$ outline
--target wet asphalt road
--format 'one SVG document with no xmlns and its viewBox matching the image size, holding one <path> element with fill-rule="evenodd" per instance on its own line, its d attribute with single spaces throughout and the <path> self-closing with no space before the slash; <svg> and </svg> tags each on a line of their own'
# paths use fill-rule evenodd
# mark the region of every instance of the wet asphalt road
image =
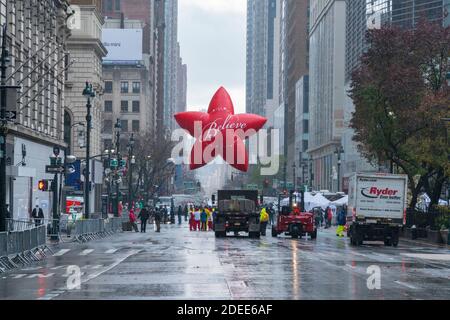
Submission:
<svg viewBox="0 0 450 320">
<path fill-rule="evenodd" d="M 162 226 L 162 233 L 158 234 L 151 230 L 144 234 L 127 232 L 84 244 L 66 243 L 53 246 L 55 255 L 31 267 L 7 273 L 0 274 L 0 299 L 450 299 L 450 253 L 448 249 L 410 241 L 401 241 L 398 248 L 386 247 L 381 243 L 371 243 L 357 248 L 350 246 L 348 238 L 337 238 L 332 230 L 320 230 L 317 240 L 281 238 L 263 237 L 259 240 L 237 237 L 216 240 L 212 232 L 189 232 L 187 226 Z M 78 266 L 81 273 L 80 289 L 68 289 L 67 284 L 73 269 L 67 269 L 72 265 Z M 369 276 L 368 267 L 380 269 L 380 289 L 369 289 L 367 285 Z M 371 278 L 370 284 L 378 283 Z"/>
</svg>

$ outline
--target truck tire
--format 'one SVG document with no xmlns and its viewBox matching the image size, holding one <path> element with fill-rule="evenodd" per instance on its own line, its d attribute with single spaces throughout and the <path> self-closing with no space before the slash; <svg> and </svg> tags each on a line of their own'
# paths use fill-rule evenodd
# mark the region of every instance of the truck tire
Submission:
<svg viewBox="0 0 450 320">
<path fill-rule="evenodd" d="M 391 246 L 392 244 L 391 239 L 389 238 L 385 239 L 384 240 L 384 245 L 387 246 Z"/>
<path fill-rule="evenodd" d="M 291 229 L 290 233 L 292 237 L 292 238 L 296 239 L 299 238 L 299 237 L 301 233 L 299 228 L 297 228 L 299 227 L 295 225 L 291 227 Z"/>
<path fill-rule="evenodd" d="M 317 237 L 317 230 L 318 229 L 314 230 L 313 234 L 312 232 L 311 235 L 310 234 L 311 238 L 312 239 L 316 239 Z"/>
<path fill-rule="evenodd" d="M 398 237 L 397 239 L 393 239 L 392 241 L 392 245 L 393 247 L 397 247 L 399 242 L 399 241 Z"/>
<path fill-rule="evenodd" d="M 249 232 L 249 238 L 255 239 L 259 239 L 260 237 L 260 233 L 258 232 Z"/>
</svg>

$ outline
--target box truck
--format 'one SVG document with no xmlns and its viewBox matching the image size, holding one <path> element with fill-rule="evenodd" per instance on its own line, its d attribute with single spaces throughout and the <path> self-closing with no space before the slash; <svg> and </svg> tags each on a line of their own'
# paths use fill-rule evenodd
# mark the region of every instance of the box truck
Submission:
<svg viewBox="0 0 450 320">
<path fill-rule="evenodd" d="M 347 211 L 347 220 L 348 234 L 352 245 L 360 245 L 365 241 L 383 241 L 386 246 L 398 246 L 400 228 L 405 224 L 407 200 L 407 185 L 408 179 L 406 175 L 383 174 L 364 174 L 356 173 L 349 178 L 349 195 Z"/>
</svg>

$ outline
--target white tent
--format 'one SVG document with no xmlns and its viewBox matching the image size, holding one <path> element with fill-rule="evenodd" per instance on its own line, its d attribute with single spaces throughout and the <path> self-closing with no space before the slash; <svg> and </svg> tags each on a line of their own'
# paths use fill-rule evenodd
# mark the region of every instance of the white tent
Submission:
<svg viewBox="0 0 450 320">
<path fill-rule="evenodd" d="M 337 206 L 348 205 L 348 195 L 345 196 L 340 199 L 336 200 L 332 202 L 331 203 Z"/>
<path fill-rule="evenodd" d="M 314 207 L 321 207 L 322 209 L 326 209 L 330 204 L 331 202 L 320 193 L 317 193 L 313 198 Z"/>
</svg>

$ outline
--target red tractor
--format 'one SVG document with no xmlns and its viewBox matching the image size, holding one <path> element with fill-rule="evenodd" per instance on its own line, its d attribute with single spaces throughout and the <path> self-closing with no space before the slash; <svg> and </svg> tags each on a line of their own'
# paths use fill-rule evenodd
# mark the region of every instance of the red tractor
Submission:
<svg viewBox="0 0 450 320">
<path fill-rule="evenodd" d="M 290 235 L 293 238 L 298 238 L 303 236 L 307 234 L 314 240 L 317 236 L 317 230 L 314 221 L 314 217 L 313 213 L 307 212 L 303 212 L 306 210 L 302 210 L 304 201 L 304 198 L 302 194 L 302 201 L 299 207 L 296 201 L 292 203 L 292 193 L 289 201 L 290 205 L 281 207 L 281 209 L 278 215 L 276 225 L 272 227 L 272 236 L 276 237 L 280 234 Z"/>
</svg>

